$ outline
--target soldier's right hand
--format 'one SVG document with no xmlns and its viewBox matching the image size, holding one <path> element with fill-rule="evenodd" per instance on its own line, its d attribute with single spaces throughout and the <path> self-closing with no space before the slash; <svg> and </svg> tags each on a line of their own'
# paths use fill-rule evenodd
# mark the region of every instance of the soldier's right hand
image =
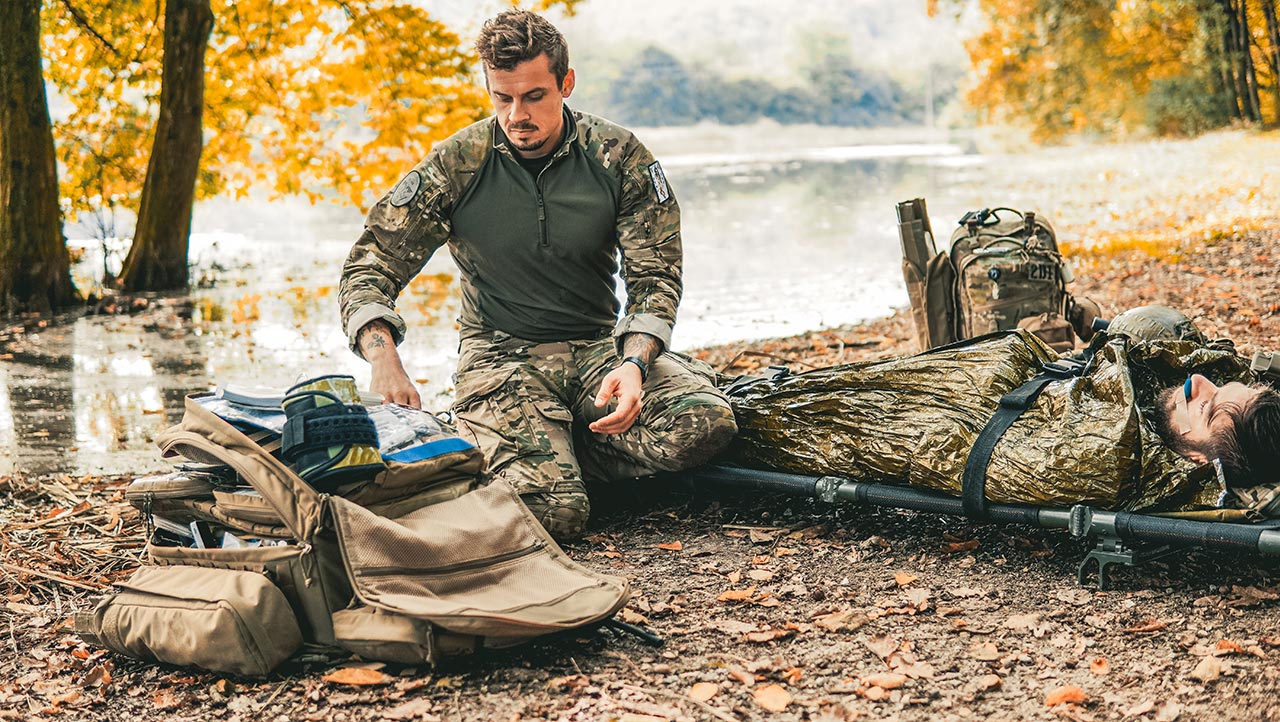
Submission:
<svg viewBox="0 0 1280 722">
<path fill-rule="evenodd" d="M 421 400 L 418 390 L 401 366 L 397 364 L 393 367 L 387 365 L 373 364 L 372 369 L 372 374 L 370 390 L 383 396 L 384 402 L 400 404 L 414 408 L 421 409 Z"/>
</svg>

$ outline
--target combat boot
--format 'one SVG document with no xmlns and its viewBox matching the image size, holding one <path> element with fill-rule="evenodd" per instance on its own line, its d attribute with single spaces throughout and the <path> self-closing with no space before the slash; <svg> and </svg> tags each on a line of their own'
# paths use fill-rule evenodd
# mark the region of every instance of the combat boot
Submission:
<svg viewBox="0 0 1280 722">
<path fill-rule="evenodd" d="M 551 484 L 549 488 L 540 488 L 535 490 L 519 491 L 519 496 L 533 515 L 552 537 L 559 541 L 569 541 L 582 536 L 590 511 L 590 502 L 582 481 L 578 479 L 563 479 Z"/>
<path fill-rule="evenodd" d="M 343 485 L 369 479 L 385 468 L 378 446 L 377 430 L 365 407 L 360 404 L 354 378 L 347 376 L 323 376 L 297 384 L 288 390 L 283 401 L 283 408 L 287 417 L 282 436 L 281 453 L 286 462 L 306 481 L 321 491 L 330 492 Z"/>
</svg>

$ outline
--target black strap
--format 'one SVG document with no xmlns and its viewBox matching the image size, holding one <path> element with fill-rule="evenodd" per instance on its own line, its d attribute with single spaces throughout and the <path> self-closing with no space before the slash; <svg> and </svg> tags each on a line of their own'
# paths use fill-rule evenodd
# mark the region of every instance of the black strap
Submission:
<svg viewBox="0 0 1280 722">
<path fill-rule="evenodd" d="M 378 447 L 377 428 L 363 407 L 334 405 L 310 410 L 286 420 L 281 440 L 281 452 L 285 459 L 291 461 L 309 451 L 330 446 L 361 445 Z"/>
<path fill-rule="evenodd" d="M 995 414 L 990 418 L 975 442 L 968 456 L 962 478 L 962 507 L 966 516 L 977 519 L 985 519 L 988 515 L 988 502 L 985 491 L 987 471 L 994 449 L 1004 434 L 1034 402 L 1047 383 L 1080 375 L 1085 367 L 1083 363 L 1068 358 L 1043 365 L 1042 373 L 1025 382 L 1012 391 L 1002 396 Z"/>
</svg>

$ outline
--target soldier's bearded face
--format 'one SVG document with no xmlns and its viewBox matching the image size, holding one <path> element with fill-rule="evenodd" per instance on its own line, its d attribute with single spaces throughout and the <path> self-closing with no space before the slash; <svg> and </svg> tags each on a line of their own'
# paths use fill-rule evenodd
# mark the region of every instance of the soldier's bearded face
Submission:
<svg viewBox="0 0 1280 722">
<path fill-rule="evenodd" d="M 571 68 L 566 75 L 563 83 L 558 85 L 547 56 L 542 54 L 507 71 L 486 67 L 487 86 L 499 124 L 514 148 L 521 156 L 533 158 L 545 155 L 553 150 L 562 133 L 563 125 L 563 101 L 570 96 L 574 86 L 574 72 Z"/>
<path fill-rule="evenodd" d="M 1168 389 L 1161 393 L 1156 423 L 1158 431 L 1172 449 L 1187 458 L 1202 463 L 1207 460 L 1201 450 L 1208 448 L 1222 426 L 1234 423 L 1232 416 L 1222 412 L 1228 407 L 1241 408 L 1252 402 L 1262 391 L 1237 382 L 1218 386 L 1202 375 L 1191 375 L 1190 394 L 1186 394 L 1183 386 Z M 1186 403 L 1179 403 L 1181 397 Z"/>
</svg>

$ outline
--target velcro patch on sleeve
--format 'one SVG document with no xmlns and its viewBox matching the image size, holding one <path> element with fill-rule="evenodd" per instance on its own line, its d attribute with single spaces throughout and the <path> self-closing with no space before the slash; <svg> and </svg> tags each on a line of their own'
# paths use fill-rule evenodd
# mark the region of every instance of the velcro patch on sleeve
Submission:
<svg viewBox="0 0 1280 722">
<path fill-rule="evenodd" d="M 665 203 L 673 196 L 664 173 L 658 161 L 655 161 L 647 166 L 657 200 L 660 203 Z"/>
<path fill-rule="evenodd" d="M 418 171 L 414 170 L 409 172 L 394 188 L 390 195 L 389 201 L 392 206 L 397 207 L 402 207 L 409 204 L 416 196 L 421 186 L 422 178 Z"/>
</svg>

